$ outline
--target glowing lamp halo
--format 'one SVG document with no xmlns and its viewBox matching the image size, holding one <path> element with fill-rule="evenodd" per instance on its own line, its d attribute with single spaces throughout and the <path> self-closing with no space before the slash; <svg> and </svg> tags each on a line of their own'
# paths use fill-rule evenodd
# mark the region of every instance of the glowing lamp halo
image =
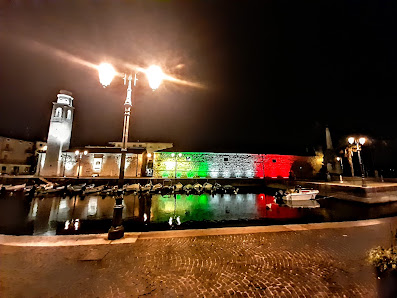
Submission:
<svg viewBox="0 0 397 298">
<path fill-rule="evenodd" d="M 165 76 L 162 70 L 159 66 L 155 65 L 152 65 L 144 71 L 147 77 L 149 84 L 149 86 L 153 89 L 151 90 L 156 90 L 160 85 L 164 79 Z"/>
<path fill-rule="evenodd" d="M 349 137 L 348 140 L 349 144 L 353 144 L 355 140 L 354 137 Z"/>
<path fill-rule="evenodd" d="M 359 143 L 362 145 L 364 145 L 365 141 L 366 143 L 366 138 L 362 137 L 360 138 L 359 139 Z"/>
<path fill-rule="evenodd" d="M 112 65 L 108 63 L 101 63 L 98 67 L 99 80 L 101 84 L 105 87 L 109 86 L 116 74 L 116 71 Z"/>
</svg>

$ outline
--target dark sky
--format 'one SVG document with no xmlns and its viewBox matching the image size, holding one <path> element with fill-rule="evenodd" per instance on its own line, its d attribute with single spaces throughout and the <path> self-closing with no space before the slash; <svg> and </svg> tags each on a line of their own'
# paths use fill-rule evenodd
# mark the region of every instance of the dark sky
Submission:
<svg viewBox="0 0 397 298">
<path fill-rule="evenodd" d="M 130 140 L 138 140 L 174 142 L 178 150 L 286 153 L 299 153 L 325 144 L 325 125 L 329 126 L 335 145 L 342 138 L 353 133 L 366 135 L 376 140 L 393 140 L 397 138 L 395 110 L 396 99 L 397 59 L 396 37 L 397 1 L 326 1 L 264 0 L 250 1 L 216 0 L 152 1 L 148 0 L 110 1 L 55 1 L 8 1 L 0 0 L 0 135 L 33 140 L 46 138 L 52 104 L 59 89 L 66 89 L 74 93 L 76 110 L 72 136 L 72 145 L 101 145 L 121 139 L 123 107 L 126 91 L 120 79 L 104 90 L 99 83 L 96 71 L 69 58 L 75 57 L 96 65 L 105 60 L 113 63 L 119 72 L 127 71 L 126 63 L 146 67 L 153 63 L 161 65 L 165 72 L 181 79 L 202 84 L 206 88 L 197 88 L 166 82 L 155 92 L 150 91 L 143 76 L 135 90 Z"/>
</svg>

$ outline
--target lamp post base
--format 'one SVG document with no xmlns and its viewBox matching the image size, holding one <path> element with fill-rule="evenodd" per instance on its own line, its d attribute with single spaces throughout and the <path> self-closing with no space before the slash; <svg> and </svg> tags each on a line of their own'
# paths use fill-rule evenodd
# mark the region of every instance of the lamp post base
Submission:
<svg viewBox="0 0 397 298">
<path fill-rule="evenodd" d="M 108 240 L 113 240 L 120 239 L 124 237 L 124 228 L 121 224 L 121 226 L 113 227 L 113 226 L 109 229 L 108 234 Z"/>
<path fill-rule="evenodd" d="M 108 240 L 115 240 L 124 237 L 124 228 L 122 224 L 122 217 L 123 207 L 124 209 L 122 202 L 123 198 L 123 194 L 122 189 L 116 198 L 116 200 L 113 213 L 113 218 L 112 225 L 108 232 Z"/>
</svg>

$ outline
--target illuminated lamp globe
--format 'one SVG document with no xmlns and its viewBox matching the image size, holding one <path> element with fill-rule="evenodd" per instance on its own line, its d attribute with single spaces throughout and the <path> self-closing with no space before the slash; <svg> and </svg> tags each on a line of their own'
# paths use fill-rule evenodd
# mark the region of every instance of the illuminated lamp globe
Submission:
<svg viewBox="0 0 397 298">
<path fill-rule="evenodd" d="M 153 65 L 152 65 L 145 71 L 149 84 L 152 89 L 152 90 L 156 90 L 160 85 L 162 82 L 164 78 L 164 74 L 162 70 L 159 66 Z"/>
<path fill-rule="evenodd" d="M 104 88 L 110 85 L 111 82 L 116 74 L 116 72 L 112 65 L 108 63 L 103 63 L 98 66 L 99 80 L 101 84 L 102 84 Z"/>
<path fill-rule="evenodd" d="M 361 145 L 365 145 L 364 144 L 366 141 L 367 140 L 363 137 L 362 136 L 359 140 L 359 142 Z"/>
<path fill-rule="evenodd" d="M 349 143 L 352 144 L 354 143 L 354 137 L 349 137 L 348 140 Z"/>
<path fill-rule="evenodd" d="M 88 153 L 88 151 L 86 149 L 83 153 L 85 154 L 83 155 L 87 155 Z"/>
<path fill-rule="evenodd" d="M 79 153 L 79 150 L 76 150 L 75 153 L 75 155 L 79 155 L 80 151 Z"/>
</svg>

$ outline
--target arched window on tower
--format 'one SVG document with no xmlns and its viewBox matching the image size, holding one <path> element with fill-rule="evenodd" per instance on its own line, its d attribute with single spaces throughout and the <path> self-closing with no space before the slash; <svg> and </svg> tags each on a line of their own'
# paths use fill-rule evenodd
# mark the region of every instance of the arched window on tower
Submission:
<svg viewBox="0 0 397 298">
<path fill-rule="evenodd" d="M 71 117 L 71 110 L 68 110 L 67 113 L 67 119 L 69 119 L 70 121 Z"/>
<path fill-rule="evenodd" d="M 58 107 L 55 112 L 55 117 L 57 117 L 61 118 L 62 116 L 62 108 L 60 107 Z"/>
</svg>

